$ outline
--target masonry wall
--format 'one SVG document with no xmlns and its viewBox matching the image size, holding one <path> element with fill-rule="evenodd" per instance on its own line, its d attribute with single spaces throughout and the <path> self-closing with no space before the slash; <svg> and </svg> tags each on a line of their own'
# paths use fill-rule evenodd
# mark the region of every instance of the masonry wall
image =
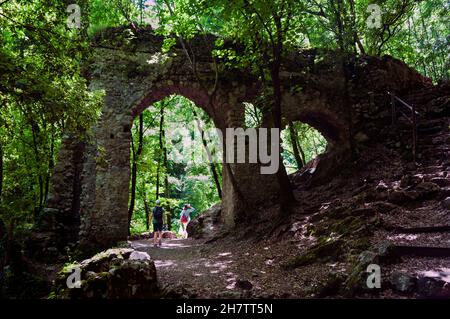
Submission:
<svg viewBox="0 0 450 319">
<path fill-rule="evenodd" d="M 74 218 L 65 221 L 75 235 L 66 241 L 78 240 L 82 251 L 94 251 L 109 247 L 127 238 L 127 218 L 130 172 L 130 150 L 131 130 L 133 119 L 154 102 L 172 94 L 180 94 L 190 99 L 209 114 L 218 128 L 224 131 L 228 127 L 244 127 L 244 102 L 251 102 L 257 97 L 259 85 L 248 70 L 228 70 L 220 76 L 214 89 L 216 73 L 211 62 L 211 49 L 204 45 L 204 41 L 193 41 L 192 51 L 196 53 L 198 76 L 194 75 L 180 44 L 167 54 L 160 53 L 162 39 L 145 30 L 132 38 L 128 38 L 128 30 L 119 28 L 106 31 L 95 38 L 93 56 L 85 73 L 92 90 L 105 90 L 105 97 L 101 118 L 82 143 L 73 137 L 64 139 L 58 162 L 54 171 L 51 208 Z M 299 54 L 283 69 L 283 123 L 300 120 L 318 128 L 327 139 L 330 146 L 329 163 L 340 161 L 356 136 L 362 137 L 361 142 L 376 137 L 372 123 L 385 120 L 389 112 L 384 106 L 386 89 L 401 91 L 413 86 L 428 85 L 418 74 L 396 60 L 371 58 L 354 70 L 356 80 L 344 90 L 345 77 L 343 71 L 330 62 L 314 65 L 309 71 L 310 66 L 299 63 L 305 58 Z M 237 223 L 246 222 L 256 213 L 258 207 L 276 199 L 279 194 L 275 175 L 260 175 L 260 164 L 231 164 L 223 167 L 223 187 L 222 216 L 225 226 L 232 229 Z M 333 168 L 325 165 L 322 174 Z"/>
</svg>

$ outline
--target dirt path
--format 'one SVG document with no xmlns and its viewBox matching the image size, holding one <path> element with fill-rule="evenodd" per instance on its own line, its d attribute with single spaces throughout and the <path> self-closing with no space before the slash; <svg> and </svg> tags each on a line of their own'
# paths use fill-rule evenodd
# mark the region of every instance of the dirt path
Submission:
<svg viewBox="0 0 450 319">
<path fill-rule="evenodd" d="M 226 270 L 231 261 L 225 253 L 220 260 L 204 257 L 204 245 L 201 241 L 197 241 L 192 239 L 164 239 L 162 247 L 154 248 L 150 240 L 141 240 L 132 242 L 132 247 L 138 250 L 147 252 L 154 261 L 157 269 L 158 279 L 162 286 L 177 290 L 182 294 L 192 295 L 209 296 L 220 287 L 223 288 L 224 284 L 231 278 L 233 274 Z"/>
<path fill-rule="evenodd" d="M 182 296 L 208 298 L 232 298 L 253 297 L 278 298 L 299 297 L 305 295 L 304 289 L 307 284 L 304 279 L 310 280 L 311 276 L 305 276 L 305 267 L 301 273 L 294 271 L 286 272 L 279 265 L 286 257 L 292 255 L 286 250 L 291 249 L 298 252 L 299 248 L 286 242 L 275 243 L 259 242 L 239 242 L 239 246 L 232 241 L 218 241 L 211 244 L 205 244 L 201 241 L 192 239 L 164 239 L 162 248 L 154 248 L 150 240 L 140 240 L 131 242 L 133 249 L 147 252 L 154 261 L 157 268 L 158 280 L 162 286 L 175 291 Z M 314 271 L 321 267 L 316 265 Z"/>
</svg>

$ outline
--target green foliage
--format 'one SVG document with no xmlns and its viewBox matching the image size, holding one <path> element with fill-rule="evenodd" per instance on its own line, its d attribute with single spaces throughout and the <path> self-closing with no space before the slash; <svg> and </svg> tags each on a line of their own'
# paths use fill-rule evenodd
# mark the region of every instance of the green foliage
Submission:
<svg viewBox="0 0 450 319">
<path fill-rule="evenodd" d="M 449 78 L 449 65 L 448 50 L 450 38 L 450 17 L 448 0 L 428 0 L 424 1 L 406 0 L 341 0 L 337 1 L 321 0 L 314 1 L 282 0 L 271 1 L 259 0 L 213 0 L 209 1 L 189 0 L 167 0 L 157 2 L 161 26 L 157 32 L 167 35 L 174 34 L 190 39 L 196 34 L 212 33 L 219 37 L 213 55 L 227 60 L 230 65 L 247 65 L 254 66 L 257 73 L 260 66 L 268 67 L 268 60 L 274 58 L 271 46 L 275 44 L 280 36 L 284 47 L 289 50 L 295 47 L 337 49 L 352 53 L 365 53 L 373 55 L 390 54 L 405 61 L 436 81 L 443 78 Z M 372 14 L 368 6 L 376 4 L 381 10 L 381 27 L 372 27 L 367 23 Z M 231 39 L 243 46 L 244 52 L 237 52 L 223 47 L 223 39 Z"/>
<path fill-rule="evenodd" d="M 102 95 L 102 92 L 88 92 L 86 82 L 80 73 L 80 65 L 88 55 L 88 43 L 82 30 L 69 30 L 66 24 L 67 13 L 65 4 L 55 5 L 53 1 L 39 0 L 31 2 L 8 1 L 1 5 L 0 34 L 0 145 L 3 175 L 0 199 L 0 217 L 8 224 L 19 222 L 25 225 L 32 224 L 33 218 L 45 204 L 49 190 L 50 178 L 56 159 L 62 133 L 83 131 L 90 127 L 98 117 Z"/>
<path fill-rule="evenodd" d="M 159 178 L 160 184 L 159 193 L 162 207 L 171 213 L 172 219 L 172 229 L 177 230 L 179 215 L 184 204 L 189 202 L 197 210 L 192 216 L 207 209 L 219 200 L 216 189 L 209 170 L 209 164 L 205 162 L 189 161 L 190 157 L 199 158 L 204 151 L 200 143 L 193 143 L 188 152 L 182 152 L 177 156 L 182 156 L 186 160 L 182 162 L 177 161 L 170 154 L 176 150 L 183 148 L 183 140 L 179 139 L 176 134 L 170 134 L 179 128 L 187 128 L 190 138 L 197 134 L 195 121 L 196 117 L 208 123 L 208 117 L 205 112 L 198 108 L 189 100 L 180 96 L 171 96 L 153 105 L 143 112 L 144 126 L 143 151 L 138 161 L 136 196 L 136 202 L 131 227 L 131 233 L 141 233 L 146 231 L 145 200 L 151 212 L 157 198 L 156 193 L 156 187 L 158 167 L 158 161 L 161 165 Z M 164 108 L 164 129 L 166 133 L 165 144 L 169 154 L 167 168 L 162 166 L 161 152 L 159 142 L 159 129 L 161 108 Z M 133 144 L 138 145 L 138 131 L 139 121 L 136 117 L 133 127 Z M 164 181 L 167 176 L 168 188 L 166 190 Z M 211 123 L 205 124 L 205 126 L 211 126 Z"/>
<path fill-rule="evenodd" d="M 309 162 L 319 155 L 325 152 L 327 146 L 327 142 L 320 132 L 307 124 L 299 122 L 294 122 L 295 130 L 297 134 L 297 141 L 305 157 L 305 164 Z M 282 147 L 283 150 L 282 155 L 288 173 L 293 173 L 298 170 L 293 151 L 292 142 L 287 129 L 281 131 Z"/>
</svg>

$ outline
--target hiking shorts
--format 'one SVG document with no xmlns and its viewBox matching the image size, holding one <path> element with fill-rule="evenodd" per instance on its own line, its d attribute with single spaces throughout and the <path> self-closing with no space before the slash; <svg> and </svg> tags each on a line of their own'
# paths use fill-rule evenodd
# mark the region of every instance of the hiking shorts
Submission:
<svg viewBox="0 0 450 319">
<path fill-rule="evenodd" d="M 154 232 L 158 232 L 156 231 L 161 232 L 163 229 L 163 223 L 161 222 L 156 222 L 158 223 L 153 223 L 153 228 Z"/>
</svg>

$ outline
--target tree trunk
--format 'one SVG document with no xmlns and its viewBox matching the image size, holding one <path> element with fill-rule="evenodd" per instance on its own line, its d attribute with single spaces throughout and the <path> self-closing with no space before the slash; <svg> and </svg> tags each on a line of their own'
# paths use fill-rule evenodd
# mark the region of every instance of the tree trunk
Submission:
<svg viewBox="0 0 450 319">
<path fill-rule="evenodd" d="M 302 147 L 300 143 L 298 143 L 298 147 L 301 157 L 302 161 L 304 164 L 305 165 L 307 164 L 306 157 Z"/>
<path fill-rule="evenodd" d="M 164 161 L 163 152 L 164 152 L 163 148 L 164 148 L 163 142 L 164 126 L 164 111 L 165 105 L 163 104 L 162 103 L 160 113 L 159 134 L 159 143 L 158 162 L 157 166 L 156 185 L 156 199 L 158 199 L 160 194 L 160 177 L 161 161 Z"/>
<path fill-rule="evenodd" d="M 136 192 L 137 172 L 137 164 L 140 154 L 141 156 L 143 145 L 143 114 L 140 114 L 139 119 L 139 127 L 138 132 L 139 136 L 138 147 L 137 151 L 135 151 L 134 143 L 132 137 L 132 148 L 133 158 L 131 176 L 131 193 L 130 204 L 128 212 L 128 231 L 130 235 L 130 229 L 132 216 L 134 211 L 135 203 Z"/>
<path fill-rule="evenodd" d="M 168 199 L 170 198 L 170 191 L 168 177 L 169 168 L 168 166 L 166 141 L 165 130 L 163 126 L 162 128 L 160 146 L 160 148 L 162 144 L 163 152 L 163 156 L 164 178 L 164 197 Z M 171 230 L 172 223 L 171 208 L 168 203 L 167 210 L 165 216 L 166 216 L 166 220 L 167 230 Z"/>
<path fill-rule="evenodd" d="M 144 206 L 146 221 L 146 230 L 149 231 L 149 221 L 150 211 L 146 195 L 146 192 L 144 192 Z"/>
<path fill-rule="evenodd" d="M 275 56 L 275 61 L 273 64 L 271 72 L 274 92 L 274 104 L 272 110 L 272 116 L 274 124 L 274 128 L 277 128 L 281 130 L 281 104 L 282 100 L 281 87 L 280 72 L 279 72 L 281 65 L 280 66 L 281 56 Z M 296 200 L 292 191 L 292 187 L 282 160 L 281 152 L 279 152 L 279 168 L 276 174 L 280 189 L 280 202 L 283 212 L 287 212 L 287 207 Z M 275 141 L 280 144 L 280 140 Z M 280 48 L 277 52 L 281 52 Z"/>
<path fill-rule="evenodd" d="M 305 164 L 301 157 L 299 150 L 299 148 L 297 138 L 297 133 L 294 126 L 294 123 L 291 122 L 288 127 L 289 127 L 289 133 L 291 141 L 292 147 L 293 147 L 293 151 L 297 166 L 297 170 L 298 168 L 300 170 Z"/>
<path fill-rule="evenodd" d="M 51 139 L 50 150 L 48 166 L 48 169 L 46 177 L 45 184 L 44 201 L 47 202 L 48 195 L 49 191 L 49 187 L 50 181 L 54 167 L 54 139 L 52 135 Z"/>
<path fill-rule="evenodd" d="M 197 113 L 193 109 L 193 113 L 197 124 L 197 128 L 201 136 L 203 146 L 207 154 L 210 168 L 219 198 L 222 199 L 222 192 L 220 183 L 216 167 L 213 160 L 211 152 L 209 148 L 202 129 L 200 124 L 200 120 L 198 118 Z"/>
<path fill-rule="evenodd" d="M 335 9 L 335 14 L 337 31 L 336 32 L 337 39 L 339 46 L 342 51 L 346 51 L 346 47 L 344 38 L 345 36 L 343 23 L 341 18 L 342 6 L 342 0 L 338 0 L 336 1 L 337 5 L 337 9 Z"/>
<path fill-rule="evenodd" d="M 38 168 L 38 176 L 39 194 L 38 205 L 35 209 L 35 216 L 33 217 L 37 217 L 37 213 L 40 212 L 43 206 L 44 188 L 44 181 L 42 175 L 40 171 L 40 163 L 41 163 L 38 146 L 37 135 L 39 131 L 39 127 L 34 121 L 30 123 L 32 131 L 33 148 L 35 157 L 36 165 Z"/>
</svg>

